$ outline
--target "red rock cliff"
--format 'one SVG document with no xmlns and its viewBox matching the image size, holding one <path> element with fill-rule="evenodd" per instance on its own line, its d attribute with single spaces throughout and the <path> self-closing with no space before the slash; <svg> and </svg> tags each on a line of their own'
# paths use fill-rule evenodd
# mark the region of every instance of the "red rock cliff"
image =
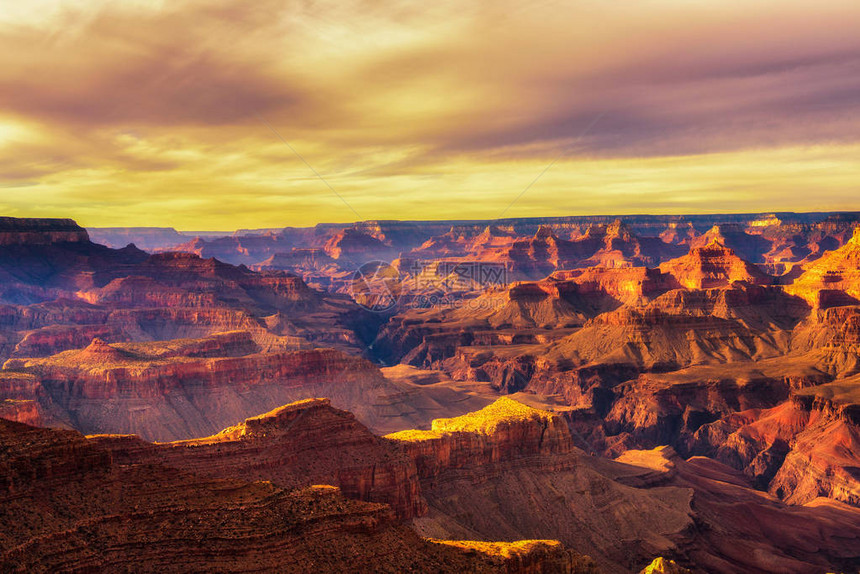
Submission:
<svg viewBox="0 0 860 574">
<path fill-rule="evenodd" d="M 8 217 L 0 217 L 0 246 L 23 245 L 48 245 L 56 243 L 70 243 L 89 242 L 88 233 L 71 219 L 23 219 Z"/>
<path fill-rule="evenodd" d="M 410 518 L 424 513 L 425 505 L 421 498 L 414 463 L 390 444 L 374 435 L 349 412 L 332 408 L 329 399 L 309 399 L 289 404 L 262 415 L 250 418 L 211 437 L 149 446 L 108 435 L 93 438 L 96 442 L 113 451 L 118 460 L 141 462 L 163 462 L 201 475 L 225 478 L 239 476 L 254 480 L 269 480 L 285 488 L 299 488 L 315 484 L 331 484 L 339 486 L 347 496 L 362 500 L 388 503 L 401 518 Z"/>
<path fill-rule="evenodd" d="M 565 422 L 557 415 L 529 407 L 507 397 L 501 397 L 495 402 L 481 410 L 456 418 L 434 420 L 430 431 L 411 430 L 390 434 L 385 437 L 401 445 L 417 465 L 419 476 L 423 479 L 438 477 L 446 472 L 466 468 L 490 473 L 500 464 L 535 464 L 542 457 L 569 454 L 573 451 L 572 440 Z"/>
<path fill-rule="evenodd" d="M 505 560 L 499 551 L 480 550 L 469 552 L 423 539 L 396 519 L 389 506 L 345 498 L 337 487 L 321 485 L 290 491 L 268 482 L 251 482 L 240 476 L 220 478 L 203 477 L 160 462 L 112 464 L 110 451 L 98 444 L 110 441 L 87 440 L 76 432 L 35 428 L 0 419 L 0 525 L 0 569 L 4 572 L 152 571 L 177 573 L 195 571 L 260 572 L 383 572 L 497 573 L 570 572 L 576 564 L 561 546 L 552 541 L 513 543 Z"/>
</svg>

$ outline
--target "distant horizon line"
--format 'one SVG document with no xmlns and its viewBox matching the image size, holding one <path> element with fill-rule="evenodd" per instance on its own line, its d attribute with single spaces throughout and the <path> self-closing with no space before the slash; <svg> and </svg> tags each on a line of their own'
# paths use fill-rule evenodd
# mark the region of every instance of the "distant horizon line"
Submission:
<svg viewBox="0 0 860 574">
<path fill-rule="evenodd" d="M 646 213 L 616 214 L 610 213 L 587 215 L 569 215 L 459 219 L 390 219 L 380 218 L 338 222 L 339 221 L 321 221 L 311 225 L 289 225 L 270 227 L 242 227 L 230 230 L 205 230 L 181 229 L 171 226 L 158 225 L 108 226 L 80 226 L 89 229 L 105 231 L 112 230 L 155 229 L 172 230 L 182 234 L 233 234 L 244 231 L 253 232 L 280 231 L 286 229 L 313 229 L 319 227 L 333 227 L 372 223 L 397 223 L 432 224 L 449 223 L 455 225 L 464 225 L 480 223 L 494 223 L 537 222 L 549 220 L 565 220 L 572 221 L 579 220 L 600 219 L 651 218 L 682 218 L 698 220 L 716 217 L 773 216 L 778 218 L 782 216 L 823 216 L 860 214 L 860 209 L 855 210 L 793 211 L 752 211 L 730 212 L 688 213 Z"/>
<path fill-rule="evenodd" d="M 624 221 L 631 219 L 649 219 L 657 221 L 668 219 L 688 220 L 694 222 L 718 217 L 735 218 L 772 216 L 778 218 L 797 216 L 816 216 L 827 217 L 837 215 L 855 215 L 860 217 L 860 209 L 852 210 L 797 211 L 757 211 L 694 213 L 652 213 L 573 215 L 536 216 L 520 217 L 455 219 L 440 218 L 436 219 L 371 219 L 348 221 L 323 221 L 310 225 L 291 225 L 259 227 L 241 227 L 229 230 L 221 229 L 182 229 L 167 225 L 145 225 L 115 226 L 82 225 L 74 217 L 21 217 L 0 215 L 0 220 L 6 219 L 54 221 L 72 221 L 83 229 L 101 231 L 142 230 L 155 230 L 172 231 L 182 235 L 196 236 L 219 236 L 235 234 L 242 232 L 260 233 L 290 229 L 305 230 L 323 227 L 333 228 L 363 224 L 382 223 L 398 223 L 423 225 L 441 224 L 462 225 L 487 224 L 504 224 L 554 222 L 586 223 L 590 220 L 612 219 Z"/>
</svg>

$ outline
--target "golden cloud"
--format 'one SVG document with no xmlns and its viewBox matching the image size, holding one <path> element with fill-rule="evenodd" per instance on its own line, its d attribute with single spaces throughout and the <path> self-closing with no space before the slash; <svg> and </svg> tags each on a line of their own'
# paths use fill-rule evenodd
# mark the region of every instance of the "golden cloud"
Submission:
<svg viewBox="0 0 860 574">
<path fill-rule="evenodd" d="M 551 161 L 557 161 L 505 216 L 600 213 L 855 209 L 860 119 L 860 5 L 842 0 L 773 2 L 764 0 L 716 3 L 657 0 L 626 4 L 597 0 L 579 3 L 443 2 L 430 5 L 389 1 L 279 1 L 229 2 L 182 1 L 157 3 L 45 2 L 35 11 L 5 12 L 0 22 L 0 211 L 19 216 L 73 216 L 86 225 L 171 225 L 181 228 L 263 227 L 354 220 L 355 216 L 267 126 L 271 124 L 364 219 L 495 218 Z"/>
</svg>

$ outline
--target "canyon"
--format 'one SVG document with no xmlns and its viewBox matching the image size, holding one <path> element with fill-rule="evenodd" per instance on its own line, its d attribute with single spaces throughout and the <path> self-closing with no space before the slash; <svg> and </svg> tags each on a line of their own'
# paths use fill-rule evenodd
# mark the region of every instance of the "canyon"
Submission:
<svg viewBox="0 0 860 574">
<path fill-rule="evenodd" d="M 591 572 L 590 560 L 567 551 L 558 542 L 533 540 L 482 546 L 468 542 L 438 542 L 423 538 L 398 521 L 390 506 L 345 497 L 338 487 L 325 485 L 282 486 L 282 480 L 254 481 L 231 476 L 222 478 L 203 477 L 167 463 L 132 463 L 122 457 L 138 456 L 147 447 L 116 437 L 86 438 L 74 431 L 42 429 L 0 419 L 0 467 L 2 471 L 0 517 L 0 566 L 7 572 L 108 571 L 140 571 L 183 572 L 200 569 L 226 571 L 295 571 L 342 572 L 347 563 L 357 571 L 400 572 L 406 569 L 446 572 Z"/>
<path fill-rule="evenodd" d="M 222 233 L 187 233 L 158 228 L 83 229 L 71 220 L 0 219 L 0 531 L 0 566 L 9 571 L 187 570 L 200 563 L 222 571 L 341 571 L 348 562 L 355 571 L 476 572 L 849 572 L 860 568 L 860 213 L 772 214 L 580 217 L 438 222 L 376 221 Z M 392 306 L 374 307 L 379 296 L 393 298 Z"/>
</svg>

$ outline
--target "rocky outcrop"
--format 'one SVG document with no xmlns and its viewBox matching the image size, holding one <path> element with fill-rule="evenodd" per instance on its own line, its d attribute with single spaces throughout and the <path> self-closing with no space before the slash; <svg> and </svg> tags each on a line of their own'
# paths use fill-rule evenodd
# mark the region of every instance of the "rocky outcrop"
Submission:
<svg viewBox="0 0 860 574">
<path fill-rule="evenodd" d="M 44 422 L 36 402 L 32 400 L 19 400 L 8 399 L 0 401 L 0 419 L 4 419 L 18 422 L 34 426 L 40 426 Z"/>
<path fill-rule="evenodd" d="M 97 307 L 78 299 L 68 299 L 62 298 L 51 301 L 28 305 L 0 305 L 0 322 L 5 333 L 34 331 L 45 328 L 61 326 L 81 326 L 103 324 L 107 319 L 110 313 L 109 309 Z"/>
<path fill-rule="evenodd" d="M 92 304 L 105 304 L 130 307 L 191 307 L 204 308 L 216 306 L 218 300 L 216 294 L 209 292 L 194 292 L 161 284 L 153 278 L 141 276 L 130 276 L 113 280 L 104 287 L 79 294 L 80 298 Z"/>
<path fill-rule="evenodd" d="M 418 366 L 439 368 L 444 361 L 458 355 L 465 346 L 505 345 L 540 342 L 544 343 L 561 338 L 597 315 L 618 308 L 622 303 L 646 302 L 676 286 L 673 279 L 657 270 L 642 268 L 616 269 L 589 268 L 581 270 L 556 272 L 545 280 L 515 282 L 504 288 L 489 289 L 476 298 L 465 300 L 462 304 L 428 309 L 410 310 L 391 318 L 379 333 L 373 347 L 374 355 L 387 362 L 401 361 Z"/>
<path fill-rule="evenodd" d="M 788 435 L 787 446 L 784 461 L 768 485 L 769 491 L 794 504 L 804 504 L 820 496 L 827 497 L 860 507 L 860 477 L 856 464 L 860 454 L 860 378 L 852 377 L 816 387 L 797 390 L 792 397 L 791 407 L 796 410 L 796 420 L 806 422 L 802 428 L 786 425 L 780 434 Z"/>
<path fill-rule="evenodd" d="M 85 231 L 66 220 L 53 226 L 12 219 L 4 220 L 4 234 L 21 236 L 10 244 L 0 244 L 0 303 L 5 303 L 0 309 L 0 358 L 48 355 L 84 345 L 95 336 L 114 342 L 204 336 L 219 331 L 245 329 L 256 333 L 256 341 L 264 347 L 280 350 L 321 345 L 360 349 L 363 312 L 345 296 L 326 296 L 310 288 L 299 276 L 281 271 L 256 272 L 189 253 L 164 253 L 149 255 L 132 246 L 116 250 L 88 241 Z M 50 230 L 56 228 L 82 234 L 76 238 L 52 236 Z M 27 239 L 28 233 L 45 231 L 48 235 Z"/>
<path fill-rule="evenodd" d="M 860 306 L 839 306 L 841 307 L 819 308 L 793 330 L 791 344 L 794 353 L 804 353 L 819 369 L 834 376 L 848 376 L 860 372 Z"/>
<path fill-rule="evenodd" d="M 576 292 L 581 298 L 589 300 L 598 297 L 607 296 L 622 304 L 643 304 L 665 292 L 678 286 L 673 277 L 662 273 L 659 269 L 643 267 L 613 268 L 596 267 L 582 269 L 556 272 L 551 275 L 550 279 L 574 282 L 577 286 Z"/>
<path fill-rule="evenodd" d="M 135 433 L 151 440 L 175 440 L 211 434 L 257 413 L 291 401 L 328 395 L 336 407 L 349 409 L 376 433 L 427 425 L 435 413 L 464 413 L 467 405 L 475 405 L 475 397 L 460 389 L 426 388 L 420 384 L 385 377 L 377 366 L 368 361 L 334 349 L 309 349 L 297 351 L 261 352 L 257 336 L 244 331 L 235 331 L 198 338 L 150 342 L 108 343 L 97 338 L 86 348 L 37 359 L 10 359 L 0 374 L 0 397 L 38 400 L 45 414 L 86 433 Z"/>
<path fill-rule="evenodd" d="M 581 555 L 566 549 L 560 542 L 552 540 L 525 540 L 514 542 L 490 542 L 428 539 L 433 543 L 461 552 L 466 555 L 483 555 L 511 573 L 534 574 L 599 574 L 601 571 L 590 557 Z"/>
<path fill-rule="evenodd" d="M 314 280 L 319 275 L 326 275 L 331 276 L 341 271 L 336 259 L 330 257 L 322 248 L 294 248 L 287 252 L 277 253 L 259 263 L 252 266 L 254 270 L 260 271 L 275 270 L 288 270 L 303 276 L 307 276 L 308 280 Z M 330 280 L 325 283 L 330 284 Z"/>
<path fill-rule="evenodd" d="M 126 438 L 107 435 L 93 437 L 96 443 L 114 453 L 114 458 L 125 463 L 163 463 L 204 476 L 227 478 L 239 476 L 249 480 L 267 480 L 285 488 L 301 488 L 315 484 L 332 484 L 338 486 L 346 496 L 362 500 L 385 503 L 391 506 L 399 517 L 408 519 L 426 512 L 426 505 L 421 498 L 414 464 L 397 449 L 374 435 L 350 413 L 333 408 L 329 399 L 309 399 L 284 406 L 265 414 L 250 418 L 211 437 L 144 446 Z"/>
<path fill-rule="evenodd" d="M 703 289 L 727 286 L 736 281 L 741 281 L 753 284 L 763 285 L 772 284 L 774 280 L 755 266 L 736 255 L 734 251 L 715 239 L 701 247 L 693 247 L 687 255 L 667 262 L 660 265 L 662 271 L 673 276 L 679 284 L 688 289 Z"/>
<path fill-rule="evenodd" d="M 148 251 L 160 251 L 174 248 L 188 241 L 190 236 L 177 232 L 174 228 L 144 227 L 108 228 L 109 227 L 95 228 L 87 228 L 91 241 L 116 249 L 124 247 L 130 244 L 135 244 L 138 248 Z"/>
<path fill-rule="evenodd" d="M 650 564 L 641 570 L 639 574 L 692 574 L 692 571 L 679 565 L 674 560 L 668 560 L 662 557 L 657 557 Z"/>
<path fill-rule="evenodd" d="M 0 247 L 27 245 L 50 245 L 60 243 L 89 243 L 89 237 L 86 231 L 70 219 L 21 219 L 9 217 L 0 217 Z"/>
<path fill-rule="evenodd" d="M 713 243 L 717 243 L 731 250 L 744 260 L 751 262 L 765 262 L 765 256 L 772 248 L 772 243 L 760 234 L 755 232 L 761 229 L 781 225 L 780 220 L 775 217 L 758 219 L 752 226 L 737 224 L 723 224 L 715 225 L 703 234 L 689 241 L 690 247 L 695 248 L 706 247 Z"/>
<path fill-rule="evenodd" d="M 787 295 L 778 287 L 761 286 L 744 283 L 735 283 L 729 287 L 695 290 L 671 290 L 652 300 L 646 307 L 653 309 L 658 309 L 672 315 L 700 317 L 709 315 L 720 319 L 737 321 L 747 327 L 762 331 L 789 331 L 809 314 L 809 306 L 801 299 Z"/>
<path fill-rule="evenodd" d="M 315 246 L 320 246 L 314 240 L 315 234 L 313 229 L 287 229 L 280 230 L 259 230 L 255 232 L 236 233 L 218 236 L 196 237 L 169 250 L 193 253 L 204 258 L 216 258 L 221 261 L 236 265 L 251 265 L 259 263 L 275 253 L 286 251 L 298 243 L 310 242 Z"/>
<path fill-rule="evenodd" d="M 126 350 L 140 357 L 146 357 L 162 359 L 179 358 L 196 358 L 239 357 L 253 354 L 260 351 L 260 346 L 249 331 L 237 330 L 216 333 L 202 338 L 175 339 L 158 343 L 129 343 L 117 346 L 117 349 Z M 97 344 L 103 347 L 107 344 L 103 341 L 93 340 L 90 345 Z"/>
<path fill-rule="evenodd" d="M 43 390 L 38 378 L 35 375 L 27 373 L 0 370 L 0 396 L 6 399 L 17 400 L 33 400 L 42 394 Z"/>
<path fill-rule="evenodd" d="M 434 420 L 430 430 L 403 431 L 385 437 L 403 448 L 417 466 L 422 493 L 429 504 L 428 515 L 412 520 L 418 531 L 435 538 L 460 538 L 466 532 L 477 533 L 485 539 L 544 538 L 546 532 L 555 531 L 565 544 L 589 555 L 610 572 L 624 571 L 637 561 L 674 547 L 670 534 L 689 527 L 689 493 L 680 489 L 662 492 L 660 502 L 649 493 L 627 490 L 594 470 L 582 453 L 574 448 L 568 427 L 560 415 L 527 406 L 506 396 L 483 409 L 457 418 Z M 608 513 L 596 511 L 609 499 L 615 500 L 615 510 Z"/>
<path fill-rule="evenodd" d="M 40 485 L 73 481 L 78 476 L 90 473 L 102 473 L 109 470 L 111 463 L 110 454 L 88 442 L 78 432 L 41 429 L 0 418 L 0 494 L 0 498 L 6 501 L 20 497 Z M 2 538 L 6 541 L 22 534 L 21 529 L 4 529 Z M 38 519 L 38 509 L 31 509 L 31 517 Z M 13 524 L 4 520 L 5 524 Z"/>
<path fill-rule="evenodd" d="M 615 364 L 627 364 L 640 371 L 651 370 L 661 371 L 678 369 L 694 364 L 720 363 L 776 356 L 785 351 L 785 339 L 757 336 L 741 323 L 712 316 L 693 316 L 667 313 L 659 308 L 625 309 L 603 315 L 589 322 L 580 330 L 557 342 L 550 351 L 550 356 L 564 356 L 578 363 Z"/>
<path fill-rule="evenodd" d="M 636 572 L 658 555 L 667 558 L 651 563 L 656 568 L 701 568 L 711 572 L 756 572 L 772 570 L 799 573 L 828 569 L 843 570 L 856 558 L 860 543 L 856 510 L 837 502 L 818 502 L 803 506 L 791 506 L 753 490 L 745 476 L 713 460 L 697 457 L 684 461 L 672 448 L 663 447 L 648 451 L 628 450 L 614 461 L 587 456 L 570 446 L 571 437 L 558 414 L 530 408 L 508 399 L 464 417 L 437 421 L 429 431 L 404 431 L 387 437 L 402 444 L 418 466 L 421 490 L 428 503 L 429 513 L 412 521 L 417 529 L 428 536 L 455 538 L 468 531 L 489 538 L 541 537 L 552 530 L 567 545 L 590 555 L 607 572 Z M 505 448 L 511 442 L 522 444 L 521 450 Z M 535 439 L 542 427 L 544 440 Z"/>
<path fill-rule="evenodd" d="M 112 464 L 110 451 L 72 431 L 38 429 L 0 419 L 0 523 L 9 526 L 0 530 L 0 569 L 6 572 L 74 572 L 83 570 L 185 572 L 203 569 L 236 572 L 284 571 L 299 572 L 391 572 L 410 571 L 504 573 L 589 571 L 559 568 L 572 563 L 554 541 L 513 543 L 501 561 L 499 550 L 478 548 L 474 553 L 424 539 L 397 521 L 389 506 L 345 498 L 337 487 L 319 485 L 291 491 L 269 482 L 251 482 L 236 476 L 224 479 L 206 478 L 157 462 L 152 464 Z"/>
<path fill-rule="evenodd" d="M 249 332 L 262 351 L 309 348 L 313 346 L 308 339 L 336 342 L 346 345 L 355 340 L 355 336 L 341 327 L 326 326 L 324 321 L 313 332 L 285 319 L 279 312 L 259 319 L 246 310 L 225 308 L 168 308 L 122 309 L 110 312 L 106 320 L 108 325 L 119 329 L 133 340 L 142 342 L 184 338 L 201 338 L 224 332 L 241 330 Z"/>
<path fill-rule="evenodd" d="M 65 352 L 45 359 L 9 360 L 7 369 L 19 369 L 33 374 L 43 381 L 43 386 L 63 384 L 68 391 L 69 398 L 77 397 L 107 400 L 120 397 L 149 398 L 192 384 L 204 387 L 215 387 L 239 380 L 247 387 L 274 381 L 291 380 L 293 385 L 321 383 L 336 375 L 347 381 L 360 376 L 373 377 L 377 372 L 367 361 L 330 349 L 264 354 L 244 354 L 240 357 L 220 356 L 205 360 L 197 355 L 205 355 L 205 342 L 199 341 L 189 345 L 187 352 L 163 350 L 152 344 L 109 344 L 97 338 L 86 349 Z M 245 332 L 237 342 L 253 345 Z M 222 350 L 217 340 L 223 336 L 210 338 L 215 349 Z"/>
<path fill-rule="evenodd" d="M 504 253 L 497 256 L 495 260 L 508 263 L 515 276 L 534 279 L 546 276 L 558 269 L 574 267 L 578 261 L 583 260 L 595 252 L 601 243 L 601 238 L 588 236 L 576 241 L 568 241 L 557 236 L 550 226 L 540 226 L 532 237 L 516 239 Z"/>
<path fill-rule="evenodd" d="M 635 377 L 638 373 L 649 372 L 663 373 L 696 365 L 727 364 L 782 356 L 789 351 L 791 344 L 790 331 L 808 311 L 808 307 L 799 299 L 786 296 L 777 288 L 736 284 L 728 288 L 689 291 L 685 290 L 668 291 L 642 306 L 626 306 L 601 314 L 586 322 L 582 328 L 553 342 L 546 349 L 531 351 L 539 353 L 542 363 L 555 371 L 556 381 L 563 381 L 566 373 L 586 369 L 593 375 L 599 375 L 600 371 L 617 372 L 628 379 L 609 379 L 605 381 L 610 386 Z M 540 388 L 552 389 L 552 372 L 547 372 Z M 536 391 L 538 381 L 533 378 L 529 383 Z M 563 392 L 557 384 L 557 389 L 550 392 Z"/>
<path fill-rule="evenodd" d="M 736 375 L 727 373 L 721 376 L 719 369 L 693 369 L 689 373 L 660 375 L 656 374 L 641 375 L 638 379 L 617 386 L 614 390 L 617 397 L 605 419 L 607 433 L 613 435 L 627 433 L 634 444 L 649 448 L 663 444 L 673 444 L 683 451 L 684 442 L 702 426 L 735 412 L 755 408 L 767 408 L 778 404 L 788 398 L 789 384 L 785 377 L 753 372 Z"/>
<path fill-rule="evenodd" d="M 860 225 L 854 231 L 852 238 L 843 246 L 836 250 L 827 252 L 807 267 L 803 274 L 786 287 L 786 291 L 804 298 L 811 304 L 818 307 L 828 307 L 834 304 L 841 305 L 856 303 L 860 298 Z"/>
<path fill-rule="evenodd" d="M 798 573 L 829 571 L 852 571 L 860 549 L 860 529 L 856 519 L 858 510 L 837 502 L 819 499 L 804 506 L 792 506 L 751 489 L 747 480 L 742 474 L 709 458 L 695 456 L 683 461 L 672 449 L 661 448 L 648 451 L 628 451 L 624 456 L 626 464 L 606 467 L 606 471 L 622 482 L 642 486 L 645 482 L 665 486 L 692 488 L 697 524 L 702 526 L 679 554 L 659 553 L 665 557 L 670 556 L 678 565 L 698 571 L 731 573 L 738 572 L 754 573 L 775 571 Z"/>
<path fill-rule="evenodd" d="M 122 329 L 120 325 L 112 324 L 98 324 L 96 325 L 53 325 L 25 332 L 10 354 L 13 357 L 46 357 L 67 350 L 81 348 L 90 343 L 95 337 L 112 342 L 125 342 L 131 339 L 130 335 Z"/>
<path fill-rule="evenodd" d="M 644 266 L 653 266 L 671 257 L 683 254 L 684 248 L 664 241 L 657 237 L 639 237 L 628 224 L 619 219 L 608 225 L 604 226 L 591 226 L 579 241 L 586 241 L 592 237 L 601 240 L 602 244 L 598 250 L 588 258 L 576 265 L 577 267 L 592 266 L 597 266 L 605 268 L 624 268 Z"/>
<path fill-rule="evenodd" d="M 12 387 L 37 385 L 46 391 L 43 406 L 47 412 L 62 420 L 71 420 L 76 429 L 89 433 L 135 433 L 149 439 L 172 440 L 209 434 L 254 414 L 294 400 L 323 395 L 331 397 L 337 406 L 352 409 L 369 425 L 385 428 L 387 416 L 396 416 L 398 408 L 382 398 L 399 393 L 399 389 L 385 379 L 376 367 L 365 360 L 331 349 L 268 353 L 258 353 L 248 333 L 220 334 L 203 340 L 150 343 L 126 343 L 110 344 L 96 338 L 86 349 L 65 352 L 43 359 L 11 359 L 5 366 L 10 388 L 7 397 L 34 398 L 28 393 L 12 393 Z"/>
<path fill-rule="evenodd" d="M 583 321 L 624 304 L 645 304 L 662 294 L 677 287 L 673 278 L 657 270 L 640 267 L 617 269 L 594 267 L 586 269 L 554 272 L 548 279 L 537 282 L 517 282 L 504 290 L 504 304 L 484 305 L 495 310 L 488 317 L 489 326 L 541 326 L 545 328 L 555 328 L 581 325 Z M 472 313 L 473 318 L 481 314 Z M 487 299 L 493 295 L 484 295 Z"/>
<path fill-rule="evenodd" d="M 743 471 L 757 487 L 793 504 L 806 504 L 819 497 L 826 497 L 860 507 L 860 479 L 855 473 L 857 456 L 860 451 L 860 410 L 857 398 L 858 383 L 855 377 L 824 384 L 792 389 L 790 400 L 768 409 L 743 410 L 701 427 L 695 434 L 694 448 Z"/>
<path fill-rule="evenodd" d="M 327 255 L 338 261 L 342 260 L 359 266 L 364 263 L 376 260 L 389 260 L 398 252 L 372 234 L 358 228 L 345 228 L 325 243 L 324 250 Z"/>
<path fill-rule="evenodd" d="M 538 459 L 542 456 L 569 454 L 573 452 L 573 444 L 565 423 L 556 415 L 529 407 L 507 397 L 503 397 L 483 409 L 460 417 L 449 419 L 434 419 L 429 431 L 409 430 L 388 435 L 385 437 L 400 444 L 415 462 L 421 480 L 438 480 L 447 472 L 456 472 L 463 469 L 491 473 L 493 468 L 504 463 L 536 464 L 533 458 Z"/>
</svg>

